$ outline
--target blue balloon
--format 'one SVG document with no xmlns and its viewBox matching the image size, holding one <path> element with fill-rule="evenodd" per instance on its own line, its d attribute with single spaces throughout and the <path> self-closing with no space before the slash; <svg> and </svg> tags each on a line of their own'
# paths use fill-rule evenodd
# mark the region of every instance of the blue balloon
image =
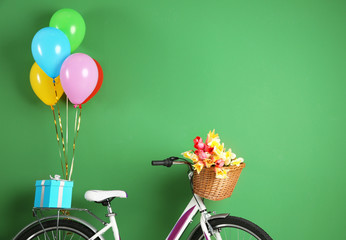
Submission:
<svg viewBox="0 0 346 240">
<path fill-rule="evenodd" d="M 36 62 L 40 67 L 49 77 L 54 78 L 60 75 L 61 66 L 66 58 L 70 55 L 71 51 L 70 43 L 67 37 L 61 30 L 51 27 L 47 27 L 38 31 L 34 37 L 31 46 L 32 54 Z"/>
</svg>

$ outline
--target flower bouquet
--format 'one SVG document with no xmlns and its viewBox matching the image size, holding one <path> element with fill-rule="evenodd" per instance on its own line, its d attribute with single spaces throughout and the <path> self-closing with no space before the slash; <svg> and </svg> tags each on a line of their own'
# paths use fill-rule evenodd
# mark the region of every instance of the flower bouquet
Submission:
<svg viewBox="0 0 346 240">
<path fill-rule="evenodd" d="M 203 142 L 202 138 L 198 136 L 194 139 L 194 146 L 195 150 L 190 150 L 182 153 L 183 156 L 193 161 L 193 167 L 195 171 L 193 181 L 194 192 L 200 196 L 212 200 L 221 200 L 225 198 L 230 197 L 233 191 L 242 170 L 245 167 L 244 158 L 237 158 L 230 148 L 226 151 L 223 143 L 221 143 L 218 134 L 217 135 L 214 130 L 210 131 L 205 142 Z"/>
</svg>

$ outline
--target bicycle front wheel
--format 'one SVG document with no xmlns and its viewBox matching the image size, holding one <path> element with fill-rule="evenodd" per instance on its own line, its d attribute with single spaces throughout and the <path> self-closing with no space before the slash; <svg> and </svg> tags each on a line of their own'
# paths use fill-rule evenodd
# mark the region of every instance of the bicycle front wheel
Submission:
<svg viewBox="0 0 346 240">
<path fill-rule="evenodd" d="M 265 231 L 255 224 L 245 219 L 231 216 L 227 216 L 226 218 L 221 218 L 210 220 L 209 223 L 212 226 L 213 230 L 218 232 L 221 236 L 222 240 L 232 239 L 235 240 L 244 240 L 242 239 L 251 240 L 273 240 Z M 204 239 L 204 235 L 200 226 L 193 234 L 190 239 L 193 240 L 200 240 Z M 216 239 L 213 235 L 210 239 Z"/>
<path fill-rule="evenodd" d="M 49 239 L 53 240 L 74 239 L 88 239 L 92 237 L 95 233 L 89 228 L 81 223 L 70 220 L 51 220 L 44 222 L 42 222 L 42 226 L 39 224 L 33 226 L 25 231 L 13 240 L 36 240 Z M 96 239 L 99 240 L 99 238 Z"/>
</svg>

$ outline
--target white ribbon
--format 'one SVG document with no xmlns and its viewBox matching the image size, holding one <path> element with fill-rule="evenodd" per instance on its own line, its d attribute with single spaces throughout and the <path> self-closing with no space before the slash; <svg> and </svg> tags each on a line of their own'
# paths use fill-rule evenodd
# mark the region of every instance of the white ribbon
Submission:
<svg viewBox="0 0 346 240">
<path fill-rule="evenodd" d="M 44 198 L 44 194 L 45 186 L 44 187 L 45 180 L 42 180 L 41 184 L 42 188 L 41 189 L 41 196 L 40 207 L 43 207 Z"/>
<path fill-rule="evenodd" d="M 61 181 L 60 184 L 59 188 L 58 201 L 57 206 L 59 209 L 62 205 L 63 197 L 63 189 L 65 182 L 66 181 Z"/>
<path fill-rule="evenodd" d="M 55 174 L 53 178 L 51 174 L 50 177 L 50 179 L 53 180 L 58 180 L 58 181 L 63 179 L 60 179 L 61 176 L 56 174 L 56 176 Z"/>
<path fill-rule="evenodd" d="M 63 188 L 66 180 L 62 179 L 60 179 L 61 176 L 56 174 L 56 176 L 55 174 L 53 178 L 50 174 L 50 179 L 53 180 L 61 181 L 60 182 L 58 196 L 58 201 L 57 206 L 59 209 L 62 205 L 63 197 L 63 190 L 64 190 Z"/>
</svg>

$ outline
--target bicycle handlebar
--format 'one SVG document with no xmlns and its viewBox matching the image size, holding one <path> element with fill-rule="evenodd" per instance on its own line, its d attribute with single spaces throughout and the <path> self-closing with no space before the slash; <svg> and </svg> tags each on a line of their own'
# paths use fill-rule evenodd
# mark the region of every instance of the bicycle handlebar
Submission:
<svg viewBox="0 0 346 240">
<path fill-rule="evenodd" d="M 163 166 L 170 167 L 174 164 L 190 164 L 189 162 L 183 159 L 181 159 L 185 161 L 176 161 L 176 162 L 174 161 L 182 158 L 171 156 L 173 157 L 170 157 L 166 159 L 158 161 L 152 161 L 152 165 L 155 166 Z"/>
</svg>

